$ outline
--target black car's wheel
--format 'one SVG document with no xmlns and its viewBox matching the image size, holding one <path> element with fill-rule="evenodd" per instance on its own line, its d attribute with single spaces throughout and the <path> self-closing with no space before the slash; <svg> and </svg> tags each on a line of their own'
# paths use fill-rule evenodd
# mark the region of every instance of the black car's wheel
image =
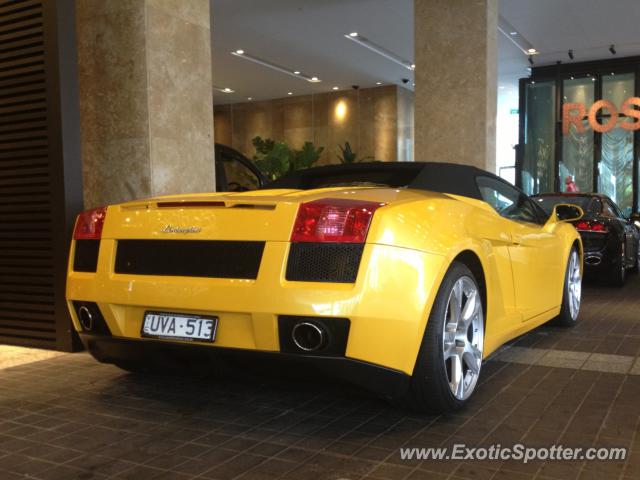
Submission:
<svg viewBox="0 0 640 480">
<path fill-rule="evenodd" d="M 640 272 L 640 241 L 639 241 L 636 247 L 635 258 L 635 262 L 631 270 L 630 269 L 631 272 L 636 274 Z"/>
<path fill-rule="evenodd" d="M 445 276 L 439 289 L 431 311 L 408 391 L 400 401 L 403 406 L 420 411 L 450 412 L 462 408 L 471 396 L 476 386 L 481 368 L 484 343 L 484 320 L 482 300 L 476 279 L 470 270 L 462 263 L 454 262 Z"/>
<path fill-rule="evenodd" d="M 620 249 L 620 255 L 616 262 L 612 262 L 612 268 L 610 274 L 610 283 L 615 286 L 624 286 L 626 279 L 626 253 L 625 242 L 623 239 Z"/>
<path fill-rule="evenodd" d="M 580 258 L 577 250 L 574 246 L 570 252 L 565 275 L 561 310 L 559 316 L 555 319 L 555 323 L 561 326 L 569 327 L 575 325 L 579 314 L 581 302 L 582 280 L 582 272 L 580 262 Z"/>
</svg>

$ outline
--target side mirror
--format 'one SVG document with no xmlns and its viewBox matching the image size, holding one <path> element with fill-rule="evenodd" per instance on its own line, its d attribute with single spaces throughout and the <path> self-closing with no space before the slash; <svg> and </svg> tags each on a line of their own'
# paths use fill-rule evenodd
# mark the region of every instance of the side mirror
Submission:
<svg viewBox="0 0 640 480">
<path fill-rule="evenodd" d="M 552 214 L 552 218 L 556 218 L 559 222 L 560 221 L 570 222 L 578 220 L 583 217 L 584 211 L 579 206 L 570 204 L 559 204 L 554 207 Z"/>
<path fill-rule="evenodd" d="M 632 213 L 630 217 L 630 222 L 636 226 L 636 227 L 640 228 L 640 213 L 636 212 L 634 213 Z"/>
</svg>

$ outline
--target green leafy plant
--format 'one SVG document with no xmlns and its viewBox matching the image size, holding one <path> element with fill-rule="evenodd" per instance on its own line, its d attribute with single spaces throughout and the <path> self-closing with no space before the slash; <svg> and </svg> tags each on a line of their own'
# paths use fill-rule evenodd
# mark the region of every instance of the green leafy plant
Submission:
<svg viewBox="0 0 640 480">
<path fill-rule="evenodd" d="M 338 160 L 343 164 L 350 164 L 373 159 L 373 157 L 369 156 L 358 159 L 357 153 L 353 151 L 349 142 L 348 141 L 343 145 L 338 145 L 340 152 L 337 156 Z"/>
<path fill-rule="evenodd" d="M 263 139 L 259 136 L 255 136 L 252 140 L 253 145 L 256 150 L 257 154 L 266 155 L 270 153 L 274 149 L 275 145 L 275 141 L 271 139 Z"/>
<path fill-rule="evenodd" d="M 290 171 L 304 169 L 308 168 L 318 161 L 325 147 L 320 147 L 316 148 L 312 142 L 306 141 L 301 150 L 292 150 L 290 160 Z"/>
<path fill-rule="evenodd" d="M 274 180 L 291 171 L 309 168 L 319 159 L 324 147 L 320 147 L 316 148 L 312 142 L 305 142 L 301 150 L 297 150 L 291 149 L 286 143 L 262 138 L 258 136 L 252 139 L 252 143 L 257 152 L 253 158 L 256 165 L 269 180 Z"/>
<path fill-rule="evenodd" d="M 353 151 L 349 142 L 348 141 L 343 145 L 337 145 L 342 155 L 337 155 L 337 157 L 342 164 L 349 164 L 357 162 L 357 154 Z"/>
</svg>

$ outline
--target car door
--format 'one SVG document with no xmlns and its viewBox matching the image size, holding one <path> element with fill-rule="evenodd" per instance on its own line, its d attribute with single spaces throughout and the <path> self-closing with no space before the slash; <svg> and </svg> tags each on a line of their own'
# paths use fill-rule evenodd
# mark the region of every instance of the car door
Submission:
<svg viewBox="0 0 640 480">
<path fill-rule="evenodd" d="M 562 256 L 561 242 L 554 230 L 545 228 L 546 215 L 526 194 L 504 181 L 491 177 L 480 176 L 476 180 L 480 192 L 484 200 L 491 205 L 504 220 L 504 224 L 511 236 L 511 243 L 509 249 L 514 285 L 516 306 L 521 313 L 522 320 L 526 321 L 559 306 L 561 301 L 565 267 L 565 260 Z"/>
<path fill-rule="evenodd" d="M 216 144 L 215 149 L 216 191 L 224 191 L 239 192 L 261 188 L 267 181 L 253 162 L 236 150 L 224 145 Z"/>
</svg>

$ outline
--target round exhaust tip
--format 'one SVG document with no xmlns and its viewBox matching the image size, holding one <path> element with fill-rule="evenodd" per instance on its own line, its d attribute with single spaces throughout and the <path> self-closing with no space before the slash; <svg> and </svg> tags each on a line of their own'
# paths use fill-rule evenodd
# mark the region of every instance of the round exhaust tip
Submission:
<svg viewBox="0 0 640 480">
<path fill-rule="evenodd" d="M 316 351 L 324 346 L 325 338 L 325 333 L 320 327 L 315 324 L 308 322 L 299 322 L 292 328 L 292 338 L 296 346 L 302 350 L 308 352 Z"/>
<path fill-rule="evenodd" d="M 91 331 L 93 326 L 93 320 L 92 315 L 90 311 L 87 307 L 83 305 L 78 308 L 78 315 L 80 323 L 84 330 Z"/>
<path fill-rule="evenodd" d="M 585 263 L 589 265 L 597 265 L 601 263 L 601 258 L 597 256 L 589 256 L 585 258 Z"/>
</svg>

